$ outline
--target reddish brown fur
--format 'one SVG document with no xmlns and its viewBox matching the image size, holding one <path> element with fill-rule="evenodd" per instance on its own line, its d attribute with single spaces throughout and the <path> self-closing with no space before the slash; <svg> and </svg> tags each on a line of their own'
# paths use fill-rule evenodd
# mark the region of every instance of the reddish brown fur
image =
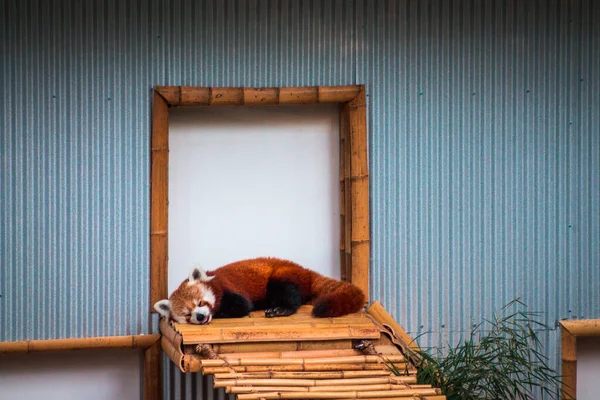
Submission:
<svg viewBox="0 0 600 400">
<path fill-rule="evenodd" d="M 270 279 L 290 282 L 298 285 L 303 298 L 310 298 L 314 306 L 313 315 L 320 317 L 335 317 L 359 311 L 365 305 L 365 294 L 357 287 L 349 283 L 322 276 L 291 261 L 275 258 L 256 258 L 232 263 L 206 273 L 210 277 L 215 277 L 205 284 L 213 290 L 216 300 L 214 310 L 219 310 L 220 301 L 224 291 L 236 292 L 253 302 L 265 299 L 267 284 Z M 184 287 L 186 283 L 185 281 L 171 298 L 172 305 L 176 302 L 191 302 L 195 295 L 193 286 Z"/>
</svg>

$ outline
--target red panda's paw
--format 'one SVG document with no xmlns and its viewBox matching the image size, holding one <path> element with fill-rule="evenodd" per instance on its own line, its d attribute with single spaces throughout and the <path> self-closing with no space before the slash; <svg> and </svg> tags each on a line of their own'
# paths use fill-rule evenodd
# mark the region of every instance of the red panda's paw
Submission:
<svg viewBox="0 0 600 400">
<path fill-rule="evenodd" d="M 265 317 L 269 318 L 276 317 L 288 316 L 292 315 L 297 312 L 296 311 L 296 310 L 290 308 L 278 307 L 273 307 L 275 308 L 270 308 L 265 310 Z"/>
</svg>

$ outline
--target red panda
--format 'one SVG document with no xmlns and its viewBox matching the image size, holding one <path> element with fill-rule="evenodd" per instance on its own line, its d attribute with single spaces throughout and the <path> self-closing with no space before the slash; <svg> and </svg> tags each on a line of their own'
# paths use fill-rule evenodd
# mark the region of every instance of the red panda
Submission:
<svg viewBox="0 0 600 400">
<path fill-rule="evenodd" d="M 213 318 L 236 318 L 245 316 L 254 310 L 264 310 L 266 317 L 288 316 L 294 314 L 302 304 L 313 304 L 312 315 L 316 317 L 335 317 L 357 312 L 363 307 L 366 300 L 363 291 L 353 284 L 326 277 L 290 261 L 276 258 L 256 258 L 232 263 L 207 273 L 198 267 L 194 268 L 189 277 L 171 294 L 170 298 L 157 302 L 153 307 L 164 317 L 179 323 L 208 324 Z"/>
</svg>

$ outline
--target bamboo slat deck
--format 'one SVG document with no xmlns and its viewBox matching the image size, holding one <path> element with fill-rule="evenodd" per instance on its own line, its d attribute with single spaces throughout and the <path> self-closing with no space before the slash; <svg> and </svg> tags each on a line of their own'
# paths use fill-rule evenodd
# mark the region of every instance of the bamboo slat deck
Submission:
<svg viewBox="0 0 600 400">
<path fill-rule="evenodd" d="M 240 399 L 402 399 L 445 400 L 439 389 L 417 383 L 416 371 L 410 354 L 403 350 L 413 348 L 410 337 L 391 318 L 379 303 L 374 303 L 368 310 L 338 318 L 315 318 L 310 315 L 311 306 L 304 306 L 294 316 L 266 319 L 263 312 L 256 312 L 245 318 L 213 320 L 209 325 L 202 326 L 171 323 L 161 320 L 162 343 L 163 351 L 185 372 L 201 372 L 206 375 L 214 375 L 214 389 L 221 388 Z M 358 349 L 355 345 L 367 339 L 371 345 L 369 352 Z M 390 361 L 405 375 L 395 376 L 386 365 Z"/>
<path fill-rule="evenodd" d="M 172 324 L 173 330 L 180 334 L 184 345 L 203 343 L 209 344 L 216 343 L 257 342 L 282 341 L 311 341 L 350 339 L 377 339 L 380 335 L 379 329 L 364 312 L 338 318 L 314 318 L 310 316 L 310 306 L 303 306 L 297 314 L 287 317 L 267 319 L 262 312 L 253 313 L 248 317 L 232 319 L 215 319 L 210 324 L 201 326 L 189 324 Z"/>
</svg>

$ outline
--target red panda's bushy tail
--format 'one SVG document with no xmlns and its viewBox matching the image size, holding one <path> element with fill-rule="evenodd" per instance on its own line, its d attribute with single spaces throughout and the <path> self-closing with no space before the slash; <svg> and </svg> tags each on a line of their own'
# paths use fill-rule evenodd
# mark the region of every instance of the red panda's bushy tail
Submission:
<svg viewBox="0 0 600 400">
<path fill-rule="evenodd" d="M 356 286 L 350 283 L 329 278 L 319 275 L 314 278 L 312 284 L 313 292 L 316 296 L 314 301 L 312 314 L 316 317 L 337 317 L 356 312 L 360 310 L 365 304 L 366 298 L 362 290 Z"/>
</svg>

